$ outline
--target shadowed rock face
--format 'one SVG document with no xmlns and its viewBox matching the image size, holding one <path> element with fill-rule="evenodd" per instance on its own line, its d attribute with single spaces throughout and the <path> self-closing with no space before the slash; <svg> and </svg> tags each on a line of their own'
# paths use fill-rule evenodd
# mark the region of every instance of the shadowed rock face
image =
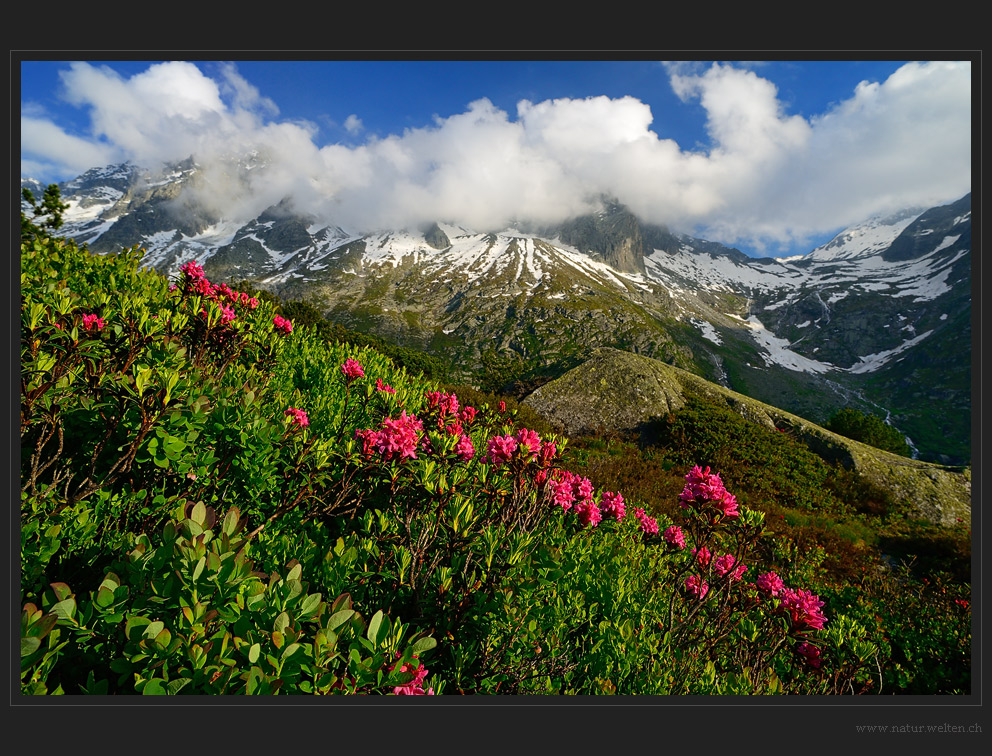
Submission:
<svg viewBox="0 0 992 756">
<path fill-rule="evenodd" d="M 424 235 L 424 239 L 432 248 L 440 250 L 450 247 L 451 243 L 449 238 L 440 228 L 437 223 L 433 223 L 426 231 Z"/>
<path fill-rule="evenodd" d="M 616 203 L 608 203 L 604 212 L 571 220 L 561 225 L 557 230 L 558 237 L 561 241 L 610 265 L 616 270 L 634 273 L 644 273 L 644 243 L 641 224 L 629 211 Z"/>
<path fill-rule="evenodd" d="M 611 432 L 636 431 L 644 424 L 681 408 L 690 394 L 726 405 L 747 420 L 766 427 L 783 429 L 824 459 L 852 468 L 899 499 L 910 503 L 917 516 L 931 522 L 951 526 L 971 519 L 971 492 L 970 469 L 951 468 L 910 459 L 874 448 L 831 432 L 802 418 L 727 389 L 688 372 L 649 358 L 609 348 L 593 350 L 589 360 L 530 394 L 524 402 L 568 436 L 599 431 Z"/>
</svg>

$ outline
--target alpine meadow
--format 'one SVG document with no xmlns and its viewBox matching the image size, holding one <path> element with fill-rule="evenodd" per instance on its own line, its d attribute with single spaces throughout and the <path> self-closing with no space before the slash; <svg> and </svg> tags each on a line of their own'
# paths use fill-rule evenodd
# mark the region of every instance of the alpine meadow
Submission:
<svg viewBox="0 0 992 756">
<path fill-rule="evenodd" d="M 632 62 L 627 94 L 523 98 L 506 83 L 519 67 L 470 64 L 495 97 L 421 125 L 364 124 L 357 115 L 321 120 L 277 107 L 238 72 L 264 76 L 263 64 L 197 64 L 172 60 L 139 68 L 61 63 L 63 98 L 93 118 L 50 144 L 55 105 L 22 99 L 20 287 L 20 694 L 27 695 L 657 696 L 962 697 L 972 695 L 972 287 L 970 174 L 956 162 L 958 91 L 970 91 L 970 65 L 960 61 L 903 64 L 820 107 L 802 101 L 788 65 L 658 63 L 671 103 L 701 103 L 709 146 L 688 150 L 650 130 Z M 916 139 L 936 152 L 899 158 Z M 514 120 L 496 95 L 520 98 Z M 140 124 L 126 107 L 148 108 Z"/>
</svg>

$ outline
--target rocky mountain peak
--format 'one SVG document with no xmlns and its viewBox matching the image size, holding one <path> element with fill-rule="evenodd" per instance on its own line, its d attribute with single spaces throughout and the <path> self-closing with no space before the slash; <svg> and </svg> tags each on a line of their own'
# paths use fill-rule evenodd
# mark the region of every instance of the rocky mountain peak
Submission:
<svg viewBox="0 0 992 756">
<path fill-rule="evenodd" d="M 424 240 L 433 248 L 437 250 L 445 249 L 451 246 L 451 241 L 435 221 L 424 233 Z"/>
<path fill-rule="evenodd" d="M 641 223 L 626 207 L 615 201 L 607 200 L 602 211 L 596 214 L 583 216 L 566 221 L 555 229 L 558 240 L 609 265 L 618 271 L 630 273 L 645 273 L 644 259 L 645 249 Z"/>
</svg>

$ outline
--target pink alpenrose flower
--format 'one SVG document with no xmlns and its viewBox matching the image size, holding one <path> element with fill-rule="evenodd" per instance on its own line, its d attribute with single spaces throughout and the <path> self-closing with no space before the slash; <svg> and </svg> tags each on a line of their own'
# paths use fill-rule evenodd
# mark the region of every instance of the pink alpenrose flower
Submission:
<svg viewBox="0 0 992 756">
<path fill-rule="evenodd" d="M 288 335 L 293 329 L 292 323 L 288 320 L 277 314 L 273 319 L 274 329 Z"/>
<path fill-rule="evenodd" d="M 83 326 L 87 331 L 91 331 L 95 329 L 98 331 L 103 329 L 105 325 L 104 320 L 95 314 L 83 315 L 82 322 Z"/>
<path fill-rule="evenodd" d="M 296 408 L 289 408 L 284 413 L 284 415 L 290 418 L 290 424 L 294 424 L 303 427 L 309 426 L 309 421 L 307 413 L 304 410 Z"/>
<path fill-rule="evenodd" d="M 684 549 L 686 545 L 686 541 L 684 533 L 680 527 L 675 525 L 672 525 L 666 529 L 663 535 L 665 541 L 670 545 L 679 549 Z"/>
<path fill-rule="evenodd" d="M 362 377 L 365 375 L 363 366 L 355 360 L 349 357 L 341 366 L 341 370 L 346 379 L 349 381 Z"/>
</svg>

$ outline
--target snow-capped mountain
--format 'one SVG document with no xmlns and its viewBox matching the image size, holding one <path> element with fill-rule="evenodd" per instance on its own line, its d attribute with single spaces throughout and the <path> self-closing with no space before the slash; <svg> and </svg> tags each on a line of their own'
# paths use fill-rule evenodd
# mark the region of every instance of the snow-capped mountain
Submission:
<svg viewBox="0 0 992 756">
<path fill-rule="evenodd" d="M 844 405 L 882 413 L 916 445 L 922 457 L 957 462 L 970 458 L 970 195 L 946 207 L 912 209 L 847 228 L 827 244 L 799 257 L 757 260 L 725 246 L 642 223 L 622 206 L 605 200 L 602 211 L 550 228 L 515 227 L 491 232 L 440 222 L 420 229 L 349 231 L 345 222 L 298 216 L 288 202 L 277 203 L 249 220 L 238 220 L 204 198 L 197 165 L 191 159 L 157 176 L 131 165 L 95 169 L 60 187 L 69 206 L 62 231 L 100 253 L 138 244 L 146 250 L 144 265 L 174 275 L 185 261 L 197 259 L 213 280 L 248 280 L 285 298 L 314 300 L 330 318 L 356 329 L 375 332 L 448 359 L 454 376 L 484 368 L 505 371 L 508 376 L 561 371 L 596 346 L 611 346 L 651 356 L 820 423 Z M 230 170 L 249 171 L 258 167 L 246 160 Z"/>
</svg>

